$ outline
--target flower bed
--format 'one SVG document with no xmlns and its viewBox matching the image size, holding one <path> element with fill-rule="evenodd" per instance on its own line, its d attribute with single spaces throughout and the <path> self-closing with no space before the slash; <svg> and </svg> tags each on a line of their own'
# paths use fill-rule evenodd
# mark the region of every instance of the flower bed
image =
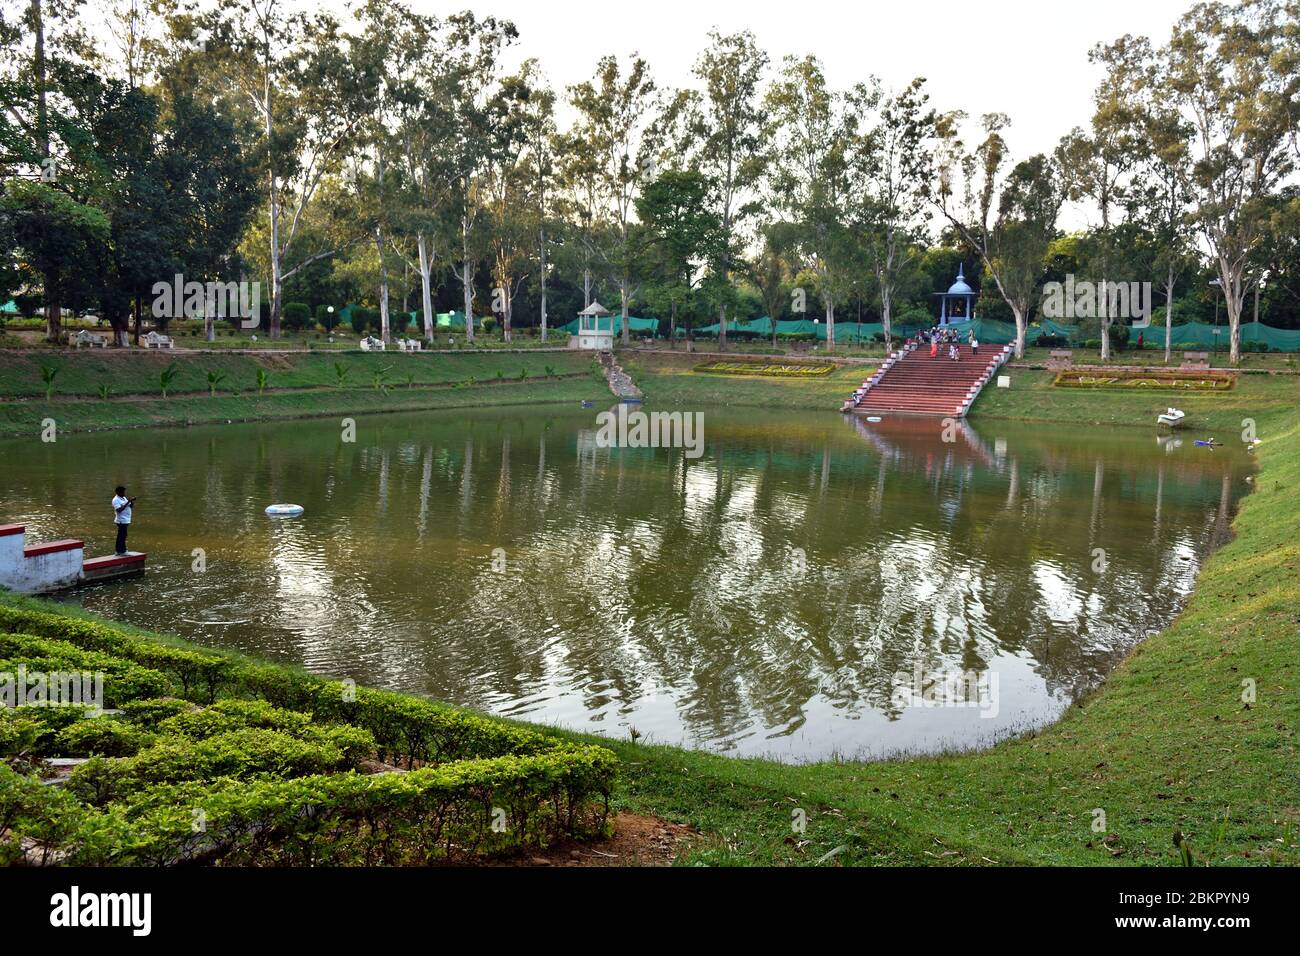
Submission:
<svg viewBox="0 0 1300 956">
<path fill-rule="evenodd" d="M 29 670 L 102 670 L 109 715 L 69 706 L 0 708 L 0 863 L 60 863 L 90 865 L 168 865 L 189 862 L 230 865 L 420 864 L 543 845 L 562 835 L 593 836 L 604 833 L 617 760 L 605 748 L 571 745 L 535 732 L 420 699 L 158 642 L 101 624 L 0 605 L 0 671 L 23 664 Z M 50 757 L 87 758 L 53 786 Z"/>
<path fill-rule="evenodd" d="M 790 362 L 774 363 L 713 361 L 696 366 L 693 371 L 712 374 L 743 375 L 801 378 L 826 375 L 833 371 L 835 367 L 832 363 L 794 363 Z"/>
<path fill-rule="evenodd" d="M 1224 372 L 1187 371 L 1170 369 L 1113 369 L 1093 371 L 1076 368 L 1060 372 L 1052 384 L 1061 387 L 1098 389 L 1194 391 L 1225 391 L 1233 387 L 1237 376 Z"/>
</svg>

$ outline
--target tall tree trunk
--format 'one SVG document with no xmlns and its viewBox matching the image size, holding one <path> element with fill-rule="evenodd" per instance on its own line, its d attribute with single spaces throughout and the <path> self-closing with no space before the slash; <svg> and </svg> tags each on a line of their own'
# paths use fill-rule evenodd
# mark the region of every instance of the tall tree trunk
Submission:
<svg viewBox="0 0 1300 956">
<path fill-rule="evenodd" d="M 539 228 L 539 261 L 540 269 L 539 274 L 540 296 L 540 337 L 543 342 L 547 341 L 548 331 L 547 298 L 547 273 L 546 246 L 545 229 L 544 225 Z"/>
<path fill-rule="evenodd" d="M 268 335 L 272 339 L 279 339 L 281 335 L 280 321 L 283 302 L 283 268 L 280 231 L 279 184 L 273 158 L 269 164 L 270 264 L 272 288 Z M 263 103 L 265 108 L 264 129 L 268 150 L 272 149 L 274 138 L 274 126 L 272 114 L 271 79 L 270 59 L 264 63 Z"/>
<path fill-rule="evenodd" d="M 825 311 L 827 329 L 826 346 L 827 351 L 833 351 L 835 347 L 835 325 L 834 302 L 833 297 L 828 293 L 826 296 L 826 313 Z"/>
<path fill-rule="evenodd" d="M 719 332 L 718 343 L 719 351 L 725 351 L 727 344 L 727 310 L 726 305 L 719 306 Z"/>
<path fill-rule="evenodd" d="M 1171 357 L 1171 350 L 1174 284 L 1175 280 L 1174 270 L 1171 264 L 1168 270 L 1165 284 L 1166 304 L 1164 362 L 1168 364 Z"/>
<path fill-rule="evenodd" d="M 466 340 L 469 344 L 474 342 L 474 330 L 473 301 L 475 266 L 470 260 L 469 225 L 467 217 L 462 217 L 462 253 L 463 257 L 461 277 L 462 281 L 465 316 Z"/>
<path fill-rule="evenodd" d="M 385 241 L 382 227 L 377 227 L 375 233 L 380 273 L 379 293 L 380 307 L 380 328 L 382 341 L 386 344 L 390 342 L 389 286 L 385 258 Z"/>
<path fill-rule="evenodd" d="M 626 280 L 621 285 L 620 291 L 622 326 L 621 340 L 625 346 L 630 344 L 629 313 L 630 298 L 629 293 L 628 284 Z"/>
<path fill-rule="evenodd" d="M 502 314 L 503 322 L 502 326 L 503 332 L 503 342 L 512 342 L 512 332 L 513 298 L 511 285 L 508 281 L 502 285 L 504 296 L 503 309 Z"/>
<path fill-rule="evenodd" d="M 434 317 L 432 300 L 431 281 L 432 258 L 428 251 L 426 238 L 422 232 L 417 238 L 419 269 L 421 277 L 423 320 L 425 338 L 431 345 L 434 337 Z"/>
<path fill-rule="evenodd" d="M 670 350 L 675 350 L 675 337 L 677 310 L 677 303 L 675 300 L 671 303 L 670 320 Z"/>
</svg>

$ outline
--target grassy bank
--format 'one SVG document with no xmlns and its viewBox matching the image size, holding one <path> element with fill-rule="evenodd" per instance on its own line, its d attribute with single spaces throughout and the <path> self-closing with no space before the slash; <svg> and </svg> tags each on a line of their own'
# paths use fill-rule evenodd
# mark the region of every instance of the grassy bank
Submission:
<svg viewBox="0 0 1300 956">
<path fill-rule="evenodd" d="M 749 376 L 732 376 L 694 372 L 694 367 L 715 358 L 683 353 L 645 352 L 619 352 L 618 360 L 645 394 L 646 402 L 659 406 L 698 410 L 724 406 L 744 406 L 780 409 L 820 409 L 835 410 L 871 372 L 872 365 L 856 364 L 842 366 L 828 375 L 807 379 Z"/>
<path fill-rule="evenodd" d="M 563 353 L 525 354 L 391 354 L 353 353 L 342 357 L 305 353 L 289 355 L 164 355 L 108 352 L 62 354 L 57 362 L 31 353 L 0 353 L 0 437 L 39 434 L 44 419 L 53 418 L 61 430 L 71 431 L 313 417 L 393 411 L 581 401 L 604 398 L 610 394 L 589 356 Z M 47 401 L 41 375 L 41 363 L 59 365 L 52 399 Z M 178 369 L 166 400 L 162 397 L 160 375 L 173 361 Z M 208 394 L 207 373 L 222 374 L 215 396 Z M 258 392 L 258 371 L 266 374 L 265 390 Z M 101 387 L 109 388 L 108 400 L 99 397 Z"/>
<path fill-rule="evenodd" d="M 1003 371 L 1012 378 L 1010 388 L 985 388 L 972 410 L 972 420 L 977 424 L 981 417 L 1008 418 L 1028 421 L 1061 422 L 1090 425 L 1155 427 L 1157 416 L 1172 405 L 1186 412 L 1185 427 L 1189 430 L 1214 430 L 1221 441 L 1237 437 L 1245 418 L 1276 423 L 1288 410 L 1295 410 L 1300 393 L 1300 379 L 1292 375 L 1242 374 L 1231 390 L 1215 393 L 1156 391 L 1134 392 L 1115 389 L 1095 390 L 1052 386 L 1056 372 L 1012 367 Z"/>
</svg>

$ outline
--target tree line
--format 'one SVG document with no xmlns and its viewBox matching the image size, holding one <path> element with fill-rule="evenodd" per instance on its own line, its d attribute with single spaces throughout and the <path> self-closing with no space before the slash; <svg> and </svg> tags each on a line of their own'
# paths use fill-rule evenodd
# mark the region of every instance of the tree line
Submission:
<svg viewBox="0 0 1300 956">
<path fill-rule="evenodd" d="M 431 17 L 395 0 L 363 0 L 342 17 L 273 0 L 109 0 L 100 8 L 74 0 L 0 0 L 0 296 L 39 297 L 50 338 L 59 338 L 62 310 L 96 310 L 126 343 L 159 281 L 253 279 L 265 284 L 269 336 L 279 337 L 287 303 L 362 299 L 378 307 L 378 332 L 387 339 L 412 308 L 431 339 L 437 310 L 455 304 L 468 317 L 493 313 L 507 341 L 522 324 L 546 337 L 557 309 L 565 320 L 603 295 L 624 321 L 637 309 L 665 319 L 670 330 L 716 323 L 721 346 L 738 318 L 815 316 L 833 350 L 836 323 L 869 317 L 891 343 L 898 325 L 926 319 L 937 276 L 960 260 L 981 290 L 980 313 L 1015 323 L 1019 355 L 1050 276 L 1074 268 L 1101 281 L 1152 279 L 1161 291 L 1166 324 L 1198 306 L 1210 276 L 1223 303 L 1234 362 L 1250 306 L 1300 325 L 1300 199 L 1294 175 L 1300 152 L 1300 0 L 1194 4 L 1162 43 L 1127 35 L 1091 51 L 1103 71 L 1092 114 L 1050 152 L 1016 159 L 1005 141 L 1009 117 L 934 107 L 921 76 L 896 87 L 875 76 L 838 90 L 812 54 L 772 61 L 749 32 L 707 34 L 686 87 L 661 87 L 642 57 L 601 56 L 590 79 L 557 91 L 535 58 L 507 71 L 519 34 L 511 22 L 470 12 Z M 1061 210 L 1073 202 L 1095 213 L 1096 224 L 1067 235 Z M 1102 355 L 1110 354 L 1113 317 L 1096 319 Z"/>
</svg>

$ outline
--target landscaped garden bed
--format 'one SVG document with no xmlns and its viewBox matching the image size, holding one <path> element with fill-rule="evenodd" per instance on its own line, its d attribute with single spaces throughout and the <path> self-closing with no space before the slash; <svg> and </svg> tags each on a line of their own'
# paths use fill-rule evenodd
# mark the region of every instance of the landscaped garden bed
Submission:
<svg viewBox="0 0 1300 956">
<path fill-rule="evenodd" d="M 830 374 L 836 368 L 833 363 L 787 362 L 750 362 L 713 361 L 695 366 L 694 371 L 713 374 L 803 378 Z"/>
<path fill-rule="evenodd" d="M 1060 372 L 1052 384 L 1061 387 L 1133 391 L 1156 390 L 1191 391 L 1225 391 L 1232 388 L 1237 378 L 1233 373 L 1165 369 L 1111 369 L 1091 371 L 1084 369 L 1071 369 Z"/>
<path fill-rule="evenodd" d="M 420 699 L 150 640 L 102 624 L 19 608 L 0 607 L 0 683 L 24 670 L 29 688 L 36 674 L 102 673 L 104 713 L 86 706 L 40 705 L 0 708 L 0 864 L 172 865 L 190 862 L 229 865 L 398 865 L 467 860 L 521 848 L 541 847 L 562 837 L 589 838 L 605 835 L 617 760 L 603 747 L 575 744 Z"/>
</svg>

